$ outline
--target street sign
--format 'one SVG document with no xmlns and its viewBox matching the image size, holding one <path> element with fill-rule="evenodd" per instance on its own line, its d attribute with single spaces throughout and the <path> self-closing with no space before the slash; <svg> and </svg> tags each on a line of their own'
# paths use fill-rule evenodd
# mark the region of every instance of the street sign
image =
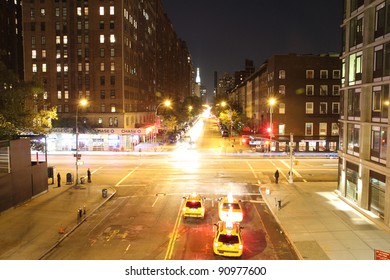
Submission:
<svg viewBox="0 0 390 280">
<path fill-rule="evenodd" d="M 78 155 L 75 154 L 72 156 L 76 157 L 77 155 L 77 159 L 81 159 L 81 154 L 76 154 Z"/>
<path fill-rule="evenodd" d="M 375 260 L 390 260 L 390 252 L 388 252 L 380 250 L 375 249 Z"/>
</svg>

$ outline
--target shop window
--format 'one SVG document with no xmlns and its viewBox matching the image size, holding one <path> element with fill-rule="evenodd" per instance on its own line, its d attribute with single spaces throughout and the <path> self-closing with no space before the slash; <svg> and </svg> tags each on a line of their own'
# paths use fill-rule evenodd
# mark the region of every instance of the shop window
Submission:
<svg viewBox="0 0 390 280">
<path fill-rule="evenodd" d="M 384 216 L 385 204 L 386 182 L 386 176 L 376 172 L 372 171 L 370 171 L 369 185 L 370 191 L 370 196 L 369 209 L 378 213 L 381 218 L 385 217 Z"/>
</svg>

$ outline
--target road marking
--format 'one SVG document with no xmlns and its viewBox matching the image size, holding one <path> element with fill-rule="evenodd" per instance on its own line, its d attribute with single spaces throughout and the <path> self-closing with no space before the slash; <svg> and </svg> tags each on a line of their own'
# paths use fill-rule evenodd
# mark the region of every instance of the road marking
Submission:
<svg viewBox="0 0 390 280">
<path fill-rule="evenodd" d="M 173 230 L 171 234 L 171 238 L 170 238 L 166 254 L 164 259 L 167 260 L 171 259 L 173 252 L 174 247 L 176 238 L 178 233 L 178 229 L 181 221 L 182 211 L 184 200 L 182 200 L 175 223 Z"/>
<path fill-rule="evenodd" d="M 136 171 L 139 167 L 138 165 L 135 169 L 130 172 L 116 184 L 115 187 L 117 187 L 125 180 Z"/>
<path fill-rule="evenodd" d="M 159 198 L 159 196 L 157 196 L 153 204 L 152 205 L 153 208 L 157 202 Z"/>
<path fill-rule="evenodd" d="M 296 169 L 292 168 L 293 174 L 296 174 L 298 178 L 303 178 L 302 176 Z M 290 165 L 288 164 L 283 160 L 278 160 L 282 163 L 288 168 L 290 168 Z M 305 179 L 302 180 L 305 182 L 307 182 L 307 180 Z M 287 176 L 286 177 L 283 173 L 283 177 L 284 175 L 286 178 L 287 179 L 288 179 Z"/>
</svg>

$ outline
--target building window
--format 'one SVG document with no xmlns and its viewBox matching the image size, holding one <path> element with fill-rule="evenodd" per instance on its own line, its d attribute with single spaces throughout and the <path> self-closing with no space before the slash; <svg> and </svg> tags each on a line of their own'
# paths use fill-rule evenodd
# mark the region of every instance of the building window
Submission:
<svg viewBox="0 0 390 280">
<path fill-rule="evenodd" d="M 312 136 L 313 134 L 313 123 L 305 123 L 305 135 L 308 136 Z"/>
<path fill-rule="evenodd" d="M 99 125 L 103 124 L 103 119 L 104 118 L 100 117 L 98 119 L 98 124 L 101 124 Z"/>
<path fill-rule="evenodd" d="M 333 79 L 340 79 L 341 77 L 341 75 L 340 70 L 333 70 L 332 75 Z"/>
<path fill-rule="evenodd" d="M 110 97 L 111 99 L 115 99 L 116 98 L 115 91 L 116 90 L 111 90 L 110 93 Z"/>
<path fill-rule="evenodd" d="M 100 85 L 103 86 L 105 85 L 105 76 L 101 76 L 100 79 Z"/>
<path fill-rule="evenodd" d="M 32 59 L 36 59 L 37 57 L 37 51 L 36 50 L 32 50 Z"/>
<path fill-rule="evenodd" d="M 350 47 L 358 46 L 358 45 L 362 44 L 363 40 L 363 14 L 360 14 L 360 15 L 350 20 Z"/>
<path fill-rule="evenodd" d="M 104 71 L 105 70 L 105 66 L 104 62 L 101 62 L 100 65 L 100 71 Z"/>
<path fill-rule="evenodd" d="M 279 135 L 284 135 L 285 133 L 285 124 L 279 124 L 278 129 Z"/>
<path fill-rule="evenodd" d="M 48 64 L 44 63 L 42 65 L 42 71 L 43 73 L 47 72 L 47 65 Z"/>
<path fill-rule="evenodd" d="M 105 104 L 101 104 L 101 112 L 104 113 L 105 111 Z"/>
<path fill-rule="evenodd" d="M 314 103 L 312 102 L 306 102 L 306 114 L 313 114 L 314 112 Z"/>
<path fill-rule="evenodd" d="M 347 142 L 348 146 L 347 149 L 347 153 L 359 156 L 359 148 L 360 144 L 359 137 L 360 129 L 360 125 L 354 124 L 348 124 L 347 127 Z"/>
<path fill-rule="evenodd" d="M 103 44 L 105 40 L 105 39 L 104 35 L 100 35 L 100 40 L 99 38 L 100 43 L 102 43 Z"/>
<path fill-rule="evenodd" d="M 116 35 L 112 34 L 110 36 L 110 43 L 115 43 L 115 36 Z"/>
<path fill-rule="evenodd" d="M 314 79 L 314 70 L 306 70 L 306 79 Z"/>
<path fill-rule="evenodd" d="M 375 81 L 379 81 L 383 79 L 383 77 L 385 77 L 390 76 L 390 43 L 389 43 L 375 47 L 374 52 L 374 59 L 373 76 Z M 390 11 L 390 6 L 389 9 Z"/>
<path fill-rule="evenodd" d="M 349 75 L 348 79 L 349 85 L 351 85 L 360 84 L 362 79 L 362 52 L 358 52 L 358 53 L 351 54 L 349 57 Z"/>
<path fill-rule="evenodd" d="M 387 122 L 388 120 L 388 108 L 390 104 L 389 99 L 389 85 L 385 85 L 381 86 L 377 86 L 373 87 L 372 94 L 372 121 L 375 122 Z"/>
<path fill-rule="evenodd" d="M 332 124 L 331 131 L 331 135 L 334 136 L 338 136 L 339 134 L 339 123 L 332 123 L 331 126 Z"/>
<path fill-rule="evenodd" d="M 57 98 L 58 100 L 62 99 L 62 93 L 59 89 L 57 92 Z"/>
<path fill-rule="evenodd" d="M 320 79 L 328 79 L 328 70 L 320 70 Z"/>
<path fill-rule="evenodd" d="M 319 135 L 324 136 L 328 135 L 327 134 L 327 123 L 319 123 Z"/>
<path fill-rule="evenodd" d="M 371 160 L 374 161 L 384 164 L 386 164 L 387 155 L 387 127 L 376 126 L 372 126 L 371 133 L 371 150 L 370 152 Z"/>
<path fill-rule="evenodd" d="M 327 114 L 327 102 L 320 102 L 320 114 Z"/>
<path fill-rule="evenodd" d="M 99 28 L 100 30 L 104 30 L 104 22 L 102 19 L 99 23 Z"/>
<path fill-rule="evenodd" d="M 320 85 L 320 95 L 324 96 L 328 95 L 328 85 Z"/>
<path fill-rule="evenodd" d="M 111 72 L 114 72 L 115 70 L 115 62 L 111 62 L 110 64 L 110 68 Z"/>
<path fill-rule="evenodd" d="M 100 97 L 101 99 L 105 99 L 105 92 L 106 91 L 102 90 L 100 92 Z"/>
<path fill-rule="evenodd" d="M 285 85 L 279 85 L 279 90 L 278 91 L 280 95 L 285 95 Z"/>
<path fill-rule="evenodd" d="M 360 97 L 361 89 L 359 88 L 357 89 L 349 89 L 348 92 L 348 102 L 347 106 L 348 110 L 347 114 L 350 119 L 356 118 L 360 118 Z"/>
<path fill-rule="evenodd" d="M 116 49 L 112 48 L 110 50 L 110 56 L 113 57 L 115 56 L 115 50 Z"/>
<path fill-rule="evenodd" d="M 335 96 L 339 96 L 340 94 L 340 85 L 332 85 L 332 95 Z"/>
<path fill-rule="evenodd" d="M 116 113 L 116 104 L 111 104 L 110 107 L 110 112 L 114 113 L 115 111 Z"/>
<path fill-rule="evenodd" d="M 313 94 L 314 96 L 314 85 L 306 85 L 306 95 L 312 96 Z"/>
<path fill-rule="evenodd" d="M 286 77 L 286 71 L 284 70 L 279 70 L 279 76 L 278 74 L 279 79 L 285 79 Z"/>
<path fill-rule="evenodd" d="M 103 16 L 104 14 L 104 8 L 105 7 L 101 6 L 99 8 L 99 15 Z"/>
<path fill-rule="evenodd" d="M 381 218 L 383 219 L 385 210 L 385 206 L 386 182 L 386 176 L 382 174 L 370 170 L 369 177 L 369 186 L 370 192 L 369 199 L 370 197 L 369 209 L 374 211 L 378 213 Z"/>
<path fill-rule="evenodd" d="M 338 102 L 332 102 L 332 114 L 340 114 L 340 103 Z"/>
<path fill-rule="evenodd" d="M 285 103 L 279 103 L 279 114 L 285 114 Z"/>
<path fill-rule="evenodd" d="M 110 6 L 110 15 L 115 15 L 115 7 L 114 6 Z"/>
</svg>

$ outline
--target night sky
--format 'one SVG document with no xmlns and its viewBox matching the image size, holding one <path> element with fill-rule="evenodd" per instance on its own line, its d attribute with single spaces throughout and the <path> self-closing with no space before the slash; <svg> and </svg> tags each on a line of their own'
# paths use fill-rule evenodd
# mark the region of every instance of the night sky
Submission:
<svg viewBox="0 0 390 280">
<path fill-rule="evenodd" d="M 222 77 L 225 72 L 232 73 L 245 69 L 245 59 L 253 59 L 256 69 L 272 55 L 293 53 L 302 54 L 316 54 L 341 51 L 342 0 L 272 0 L 268 1 L 258 0 L 163 0 L 164 9 L 171 21 L 178 36 L 186 42 L 193 59 L 193 65 L 200 68 L 201 84 L 205 86 L 209 96 L 213 90 L 214 71 L 218 71 L 218 77 Z"/>
</svg>

